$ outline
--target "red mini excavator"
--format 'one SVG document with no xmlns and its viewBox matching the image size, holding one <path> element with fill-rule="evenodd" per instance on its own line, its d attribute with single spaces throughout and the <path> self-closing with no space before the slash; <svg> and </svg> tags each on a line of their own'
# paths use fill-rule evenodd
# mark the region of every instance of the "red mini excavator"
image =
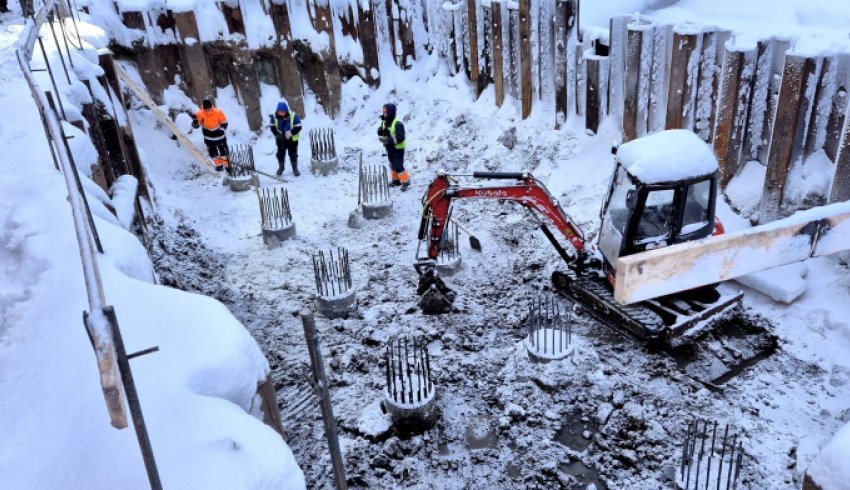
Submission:
<svg viewBox="0 0 850 490">
<path fill-rule="evenodd" d="M 474 172 L 472 179 L 510 181 L 502 186 L 463 186 L 458 183 L 461 178 L 440 173 L 430 185 L 423 199 L 423 213 L 419 230 L 419 241 L 425 245 L 425 255 L 417 257 L 416 269 L 420 276 L 420 306 L 425 313 L 441 313 L 450 311 L 455 294 L 436 274 L 435 265 L 454 200 L 459 199 L 492 199 L 515 202 L 531 210 L 543 232 L 567 265 L 567 270 L 554 272 L 552 279 L 556 290 L 580 304 L 596 319 L 614 328 L 623 328 L 640 338 L 675 342 L 677 338 L 695 335 L 738 305 L 743 294 L 718 286 L 709 286 L 635 304 L 623 305 L 616 302 L 613 293 L 617 257 L 722 233 L 722 226 L 715 216 L 718 173 L 717 163 L 710 148 L 692 132 L 672 129 L 615 147 L 616 166 L 600 213 L 601 225 L 597 244 L 588 244 L 583 233 L 541 182 L 528 173 Z M 564 248 L 540 216 L 553 225 L 571 246 Z"/>
</svg>

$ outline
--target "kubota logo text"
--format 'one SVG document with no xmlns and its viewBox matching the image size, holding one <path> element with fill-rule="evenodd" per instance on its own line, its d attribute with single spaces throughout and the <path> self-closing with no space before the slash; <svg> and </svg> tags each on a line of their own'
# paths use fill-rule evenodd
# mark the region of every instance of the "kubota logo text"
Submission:
<svg viewBox="0 0 850 490">
<path fill-rule="evenodd" d="M 498 198 L 507 197 L 508 193 L 504 190 L 488 190 L 476 190 L 474 194 L 478 197 L 494 198 Z"/>
</svg>

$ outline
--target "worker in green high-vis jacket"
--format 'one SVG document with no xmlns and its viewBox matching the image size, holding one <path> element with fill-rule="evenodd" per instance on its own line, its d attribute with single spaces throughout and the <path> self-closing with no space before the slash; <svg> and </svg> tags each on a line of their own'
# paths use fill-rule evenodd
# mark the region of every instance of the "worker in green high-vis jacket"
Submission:
<svg viewBox="0 0 850 490">
<path fill-rule="evenodd" d="M 404 151 L 407 145 L 406 135 L 404 125 L 396 116 L 397 107 L 393 104 L 384 104 L 381 117 L 381 123 L 378 129 L 378 135 L 386 150 L 391 169 L 391 174 L 392 180 L 391 185 L 396 186 L 401 186 L 402 190 L 406 191 L 410 184 L 410 178 L 408 173 L 404 167 Z"/>
<path fill-rule="evenodd" d="M 275 137 L 277 148 L 276 156 L 279 165 L 276 174 L 279 176 L 283 174 L 286 155 L 288 155 L 294 176 L 299 176 L 298 163 L 298 145 L 299 135 L 302 128 L 300 118 L 295 112 L 291 110 L 286 102 L 282 101 L 278 103 L 275 113 L 270 115 L 270 128 Z"/>
</svg>

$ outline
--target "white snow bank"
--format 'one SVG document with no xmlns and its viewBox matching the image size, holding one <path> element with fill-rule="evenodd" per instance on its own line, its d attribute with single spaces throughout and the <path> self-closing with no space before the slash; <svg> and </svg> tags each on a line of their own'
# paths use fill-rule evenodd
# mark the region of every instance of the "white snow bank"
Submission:
<svg viewBox="0 0 850 490">
<path fill-rule="evenodd" d="M 21 76 L 9 77 L 0 92 L 0 106 L 15 117 L 0 120 L 0 144 L 5 150 L 0 167 L 0 191 L 5 203 L 0 209 L 0 374 L 0 488 L 149 488 L 134 429 L 118 430 L 111 427 L 102 395 L 95 358 L 80 315 L 88 307 L 79 256 L 63 177 L 54 169 L 37 109 Z M 256 386 L 266 379 L 269 367 L 256 343 L 240 323 L 218 301 L 152 284 L 152 266 L 137 238 L 122 228 L 107 208 L 109 198 L 82 173 L 83 183 L 105 253 L 98 258 L 107 304 L 114 305 L 128 353 L 158 345 L 161 351 L 130 361 L 164 488 L 219 488 L 223 489 L 304 488 L 304 478 L 286 444 L 278 434 L 248 413 L 256 404 Z M 0 66 L 5 74 L 19 71 L 12 46 L 18 36 L 0 31 Z M 71 143 L 81 174 L 92 162 L 82 135 Z"/>
<path fill-rule="evenodd" d="M 617 151 L 617 158 L 630 173 L 645 183 L 658 183 L 678 180 L 710 174 L 718 169 L 717 161 L 710 147 L 695 134 L 687 130 L 676 129 L 664 131 L 643 137 L 620 145 Z"/>
<path fill-rule="evenodd" d="M 118 219 L 125 229 L 129 229 L 132 224 L 135 213 L 135 201 L 138 185 L 138 180 L 134 177 L 130 175 L 122 175 L 113 184 L 110 190 L 112 197 L 112 202 Z"/>
<path fill-rule="evenodd" d="M 757 161 L 751 161 L 747 163 L 739 174 L 731 179 L 725 190 L 725 193 L 733 207 L 739 211 L 742 215 L 748 217 L 758 210 L 763 192 L 763 186 L 766 173 L 766 166 L 762 165 Z"/>
<path fill-rule="evenodd" d="M 764 294 L 776 301 L 789 304 L 798 298 L 806 291 L 807 287 L 805 279 L 808 269 L 805 263 L 796 263 L 750 274 L 735 279 L 740 283 Z"/>
<path fill-rule="evenodd" d="M 822 489 L 845 489 L 850 488 L 850 467 L 847 463 L 850 456 L 850 423 L 839 430 L 811 464 L 806 472 Z"/>
</svg>

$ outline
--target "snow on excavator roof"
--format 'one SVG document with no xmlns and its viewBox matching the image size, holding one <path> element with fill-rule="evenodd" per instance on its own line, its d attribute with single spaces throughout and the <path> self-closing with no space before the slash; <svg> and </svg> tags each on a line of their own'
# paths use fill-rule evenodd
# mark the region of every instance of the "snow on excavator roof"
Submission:
<svg viewBox="0 0 850 490">
<path fill-rule="evenodd" d="M 648 135 L 620 145 L 617 151 L 617 159 L 631 175 L 648 184 L 677 181 L 711 174 L 719 168 L 711 147 L 690 130 L 674 129 Z"/>
</svg>

